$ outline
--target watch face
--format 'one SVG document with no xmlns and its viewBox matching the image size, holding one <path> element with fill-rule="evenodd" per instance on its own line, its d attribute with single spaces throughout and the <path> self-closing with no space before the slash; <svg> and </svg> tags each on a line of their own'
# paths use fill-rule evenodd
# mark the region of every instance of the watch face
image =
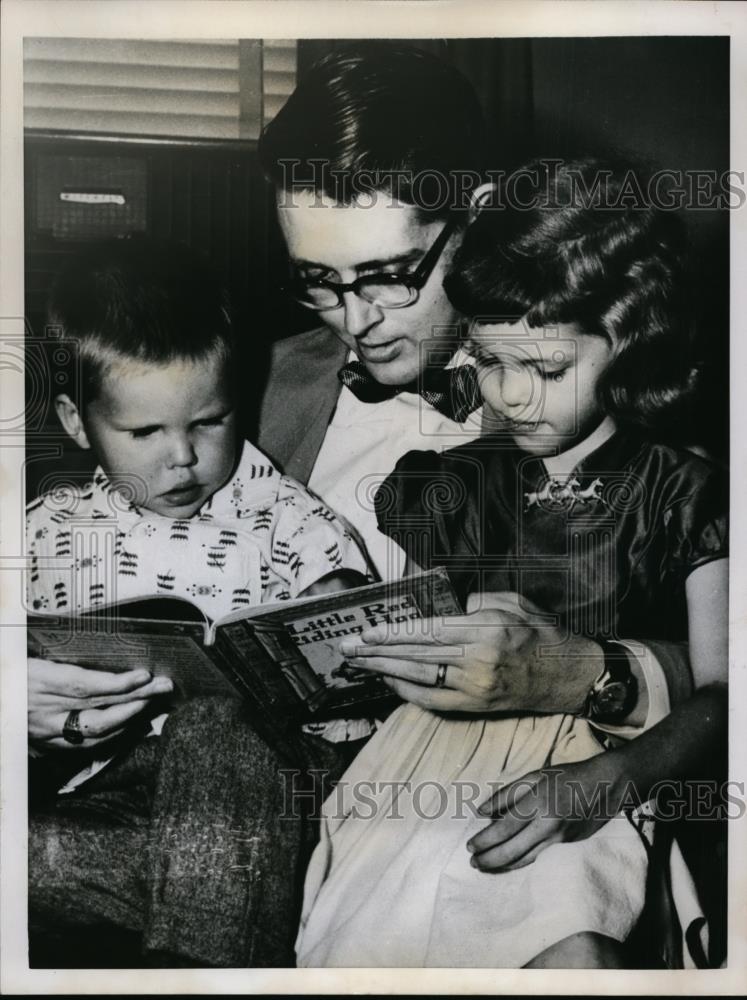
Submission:
<svg viewBox="0 0 747 1000">
<path fill-rule="evenodd" d="M 596 699 L 598 711 L 607 713 L 622 709 L 625 705 L 628 688 L 624 682 L 616 681 L 611 681 L 597 694 Z"/>
</svg>

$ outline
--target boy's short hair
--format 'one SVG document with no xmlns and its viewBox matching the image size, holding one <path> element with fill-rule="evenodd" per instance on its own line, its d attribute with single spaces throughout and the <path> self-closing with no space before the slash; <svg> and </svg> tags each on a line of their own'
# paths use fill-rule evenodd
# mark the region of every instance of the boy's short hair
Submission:
<svg viewBox="0 0 747 1000">
<path fill-rule="evenodd" d="M 545 327 L 575 322 L 584 333 L 606 336 L 614 346 L 614 357 L 599 386 L 603 411 L 628 423 L 660 428 L 677 420 L 694 387 L 695 372 L 692 366 L 692 336 L 684 284 L 685 232 L 680 218 L 630 193 L 647 191 L 646 172 L 629 164 L 587 159 L 566 162 L 534 161 L 514 173 L 528 179 L 538 178 L 534 200 L 513 185 L 514 205 L 506 189 L 500 189 L 468 230 L 443 285 L 452 303 L 463 315 L 487 322 L 514 322 L 525 316 L 528 327 Z"/>
<path fill-rule="evenodd" d="M 235 347 L 226 294 L 211 267 L 197 252 L 183 245 L 166 243 L 137 235 L 92 243 L 70 260 L 54 283 L 48 303 L 48 326 L 58 328 L 77 360 L 79 375 L 76 402 L 83 407 L 95 399 L 107 371 L 114 363 L 124 361 L 163 364 L 182 359 L 196 361 L 216 354 L 229 363 Z"/>
<path fill-rule="evenodd" d="M 321 59 L 300 82 L 280 112 L 266 127 L 259 142 L 259 156 L 266 174 L 280 190 L 311 190 L 326 194 L 342 204 L 350 204 L 358 194 L 385 193 L 440 218 L 468 208 L 470 192 L 480 184 L 484 168 L 485 124 L 473 87 L 459 71 L 437 57 L 411 46 L 375 43 L 352 43 Z"/>
</svg>

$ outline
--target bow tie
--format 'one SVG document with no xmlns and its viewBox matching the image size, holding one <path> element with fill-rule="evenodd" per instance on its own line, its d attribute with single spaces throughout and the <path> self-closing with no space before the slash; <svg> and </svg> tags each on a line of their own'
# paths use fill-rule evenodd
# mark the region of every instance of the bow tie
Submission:
<svg viewBox="0 0 747 1000">
<path fill-rule="evenodd" d="M 403 386 L 384 385 L 376 381 L 360 361 L 351 361 L 338 371 L 338 379 L 362 402 L 375 403 L 390 399 L 404 391 L 417 393 L 439 412 L 456 422 L 461 423 L 482 404 L 476 371 L 473 366 L 465 365 L 452 368 L 427 369 L 418 380 Z"/>
</svg>

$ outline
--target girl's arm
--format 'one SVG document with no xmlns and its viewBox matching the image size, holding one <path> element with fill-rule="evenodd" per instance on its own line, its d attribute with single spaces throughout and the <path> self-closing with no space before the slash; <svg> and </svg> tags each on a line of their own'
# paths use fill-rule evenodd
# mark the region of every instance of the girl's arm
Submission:
<svg viewBox="0 0 747 1000">
<path fill-rule="evenodd" d="M 725 759 L 727 740 L 726 684 L 728 673 L 728 560 L 723 559 L 704 564 L 691 573 L 686 584 L 691 662 L 696 690 L 692 698 L 673 709 L 666 718 L 634 740 L 588 760 L 559 769 L 533 772 L 513 785 L 506 786 L 480 808 L 485 815 L 495 817 L 492 823 L 473 837 L 468 846 L 473 853 L 472 865 L 488 872 L 528 865 L 544 848 L 555 842 L 584 839 L 619 812 L 621 807 L 645 801 L 655 794 L 657 783 L 717 777 L 717 763 Z M 591 810 L 578 809 L 583 802 L 595 804 Z M 520 809 L 511 808 L 521 800 Z"/>
<path fill-rule="evenodd" d="M 695 690 L 693 697 L 678 707 L 648 732 L 607 755 L 619 757 L 621 771 L 630 773 L 643 802 L 657 782 L 666 779 L 679 779 L 712 776 L 714 756 L 726 748 L 727 724 L 726 686 L 728 679 L 728 559 L 718 559 L 699 567 L 690 574 L 686 582 L 690 658 Z"/>
<path fill-rule="evenodd" d="M 728 679 L 728 559 L 719 559 L 698 567 L 688 577 L 686 583 L 689 640 L 691 663 L 695 687 L 699 688 L 711 683 L 726 683 Z"/>
</svg>

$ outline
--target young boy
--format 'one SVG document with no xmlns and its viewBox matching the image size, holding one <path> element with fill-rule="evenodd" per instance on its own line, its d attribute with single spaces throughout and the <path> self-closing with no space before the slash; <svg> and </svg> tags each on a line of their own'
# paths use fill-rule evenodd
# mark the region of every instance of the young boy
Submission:
<svg viewBox="0 0 747 1000">
<path fill-rule="evenodd" d="M 27 507 L 27 527 L 32 565 L 29 592 L 31 610 L 78 613 L 105 603 L 154 594 L 187 598 L 213 619 L 238 608 L 351 585 L 366 573 L 366 560 L 343 524 L 316 496 L 278 472 L 254 446 L 237 440 L 235 363 L 233 335 L 219 286 L 186 248 L 163 247 L 139 239 L 110 241 L 79 258 L 57 284 L 49 316 L 76 345 L 81 385 L 76 400 L 63 393 L 54 400 L 64 430 L 81 448 L 92 449 L 98 462 L 91 484 L 42 496 Z"/>
<path fill-rule="evenodd" d="M 136 238 L 97 245 L 74 260 L 52 291 L 50 319 L 77 348 L 79 390 L 56 397 L 56 410 L 65 430 L 80 448 L 92 449 L 98 464 L 90 484 L 41 495 L 26 511 L 30 556 L 29 610 L 73 615 L 110 602 L 156 594 L 190 599 L 211 619 L 245 606 L 365 583 L 367 560 L 341 521 L 315 495 L 278 472 L 264 455 L 237 435 L 234 341 L 220 286 L 192 252 Z M 144 678 L 131 691 L 87 699 L 79 684 L 50 692 L 50 677 L 78 669 L 65 664 L 29 661 L 29 737 L 42 758 L 33 762 L 32 782 L 56 789 L 68 778 L 64 795 L 33 797 L 29 842 L 29 910 L 32 931 L 81 930 L 109 926 L 141 932 L 143 952 L 169 966 L 174 958 L 207 965 L 272 964 L 282 960 L 294 917 L 293 881 L 275 860 L 300 851 L 298 823 L 279 823 L 278 789 L 258 779 L 276 773 L 286 756 L 263 741 L 231 699 L 198 699 L 171 712 L 160 739 L 139 739 L 104 768 L 108 737 L 133 726 L 156 695 L 169 693 L 169 680 Z M 351 738 L 343 720 L 321 733 L 329 740 Z M 104 682 L 122 676 L 95 671 L 79 671 Z M 121 708 L 119 730 L 102 721 Z M 150 730 L 160 734 L 164 717 Z"/>
</svg>

